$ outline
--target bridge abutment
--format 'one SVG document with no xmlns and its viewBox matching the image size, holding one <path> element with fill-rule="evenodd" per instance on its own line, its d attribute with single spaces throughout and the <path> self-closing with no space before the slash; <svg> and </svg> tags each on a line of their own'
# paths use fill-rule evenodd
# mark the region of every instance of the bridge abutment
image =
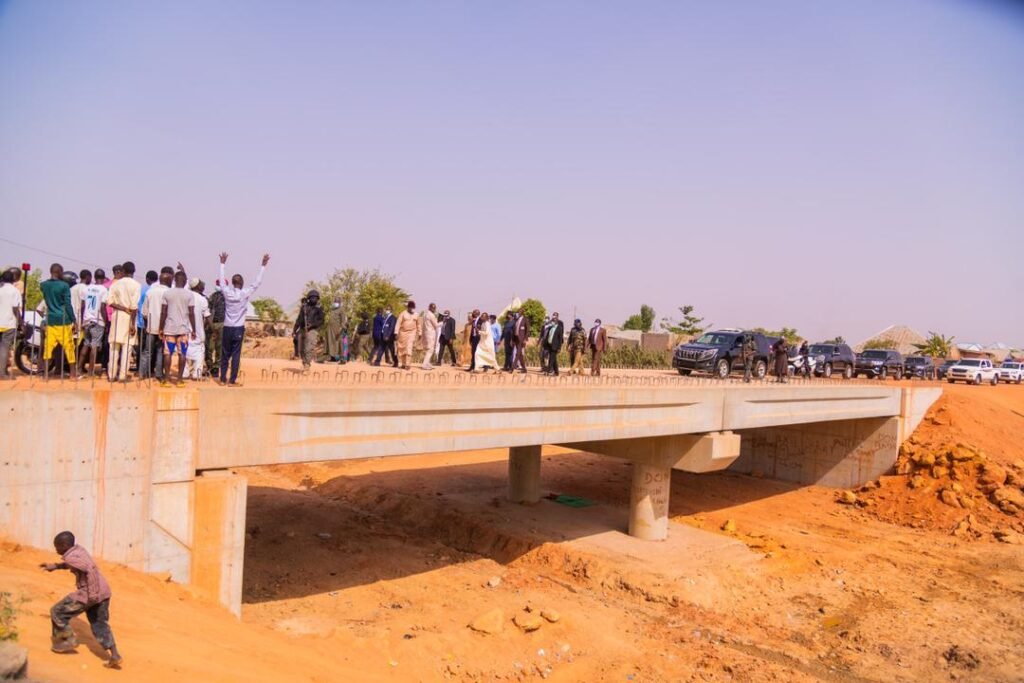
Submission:
<svg viewBox="0 0 1024 683">
<path fill-rule="evenodd" d="M 245 477 L 223 470 L 202 472 L 194 483 L 193 540 L 191 551 L 191 583 L 226 606 L 237 616 L 241 608 L 246 520 L 247 482 Z"/>
<path fill-rule="evenodd" d="M 742 431 L 741 455 L 730 468 L 734 471 L 804 484 L 812 484 L 841 488 L 855 488 L 890 471 L 896 461 L 901 441 L 901 418 L 897 417 L 869 418 L 751 429 Z"/>
</svg>

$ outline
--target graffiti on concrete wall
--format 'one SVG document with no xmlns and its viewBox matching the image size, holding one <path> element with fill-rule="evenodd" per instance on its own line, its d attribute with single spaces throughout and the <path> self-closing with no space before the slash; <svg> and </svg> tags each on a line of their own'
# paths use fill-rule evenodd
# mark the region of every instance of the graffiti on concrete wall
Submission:
<svg viewBox="0 0 1024 683">
<path fill-rule="evenodd" d="M 886 472 L 894 465 L 898 451 L 897 422 L 894 418 L 874 418 L 854 421 L 821 423 L 773 428 L 763 428 L 742 432 L 744 458 L 738 462 L 736 470 L 799 483 L 844 487 L 857 486 Z"/>
</svg>

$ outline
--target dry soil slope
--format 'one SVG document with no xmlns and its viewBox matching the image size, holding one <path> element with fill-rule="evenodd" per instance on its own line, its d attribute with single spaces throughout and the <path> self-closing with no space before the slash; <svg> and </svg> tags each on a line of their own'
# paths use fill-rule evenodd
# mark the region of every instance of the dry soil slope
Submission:
<svg viewBox="0 0 1024 683">
<path fill-rule="evenodd" d="M 19 643 L 29 650 L 31 678 L 38 681 L 88 683 L 95 681 L 144 681 L 148 683 L 179 683 L 183 681 L 303 681 L 374 680 L 354 664 L 347 672 L 338 665 L 338 656 L 305 640 L 299 654 L 289 638 L 260 626 L 242 623 L 221 607 L 193 594 L 184 587 L 116 565 L 100 563 L 115 591 L 111 606 L 111 623 L 125 656 L 126 668 L 119 672 L 103 668 L 103 660 L 87 646 L 93 642 L 83 618 L 77 626 L 81 643 L 77 655 L 56 655 L 49 652 L 49 606 L 73 588 L 73 579 L 68 572 L 45 573 L 37 567 L 39 563 L 54 561 L 54 554 L 5 542 L 0 543 L 0 587 L 21 604 L 18 617 Z"/>
</svg>

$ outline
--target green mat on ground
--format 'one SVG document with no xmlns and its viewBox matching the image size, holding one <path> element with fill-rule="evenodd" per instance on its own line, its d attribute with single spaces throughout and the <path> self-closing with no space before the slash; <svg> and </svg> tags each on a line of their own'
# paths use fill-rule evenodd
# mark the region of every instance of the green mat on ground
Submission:
<svg viewBox="0 0 1024 683">
<path fill-rule="evenodd" d="M 585 498 L 577 496 L 565 495 L 559 495 L 553 500 L 557 503 L 571 507 L 578 508 L 582 508 L 596 505 L 595 502 Z"/>
</svg>

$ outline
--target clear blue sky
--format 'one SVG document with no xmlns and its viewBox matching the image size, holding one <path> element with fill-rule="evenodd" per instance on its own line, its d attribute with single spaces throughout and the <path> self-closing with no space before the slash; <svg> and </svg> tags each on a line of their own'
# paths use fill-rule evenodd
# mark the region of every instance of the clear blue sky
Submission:
<svg viewBox="0 0 1024 683">
<path fill-rule="evenodd" d="M 856 341 L 894 322 L 957 335 L 958 339 L 1024 345 L 1024 13 L 1019 4 L 975 1 L 739 2 L 125 2 L 26 0 L 0 3 L 0 237 L 102 265 L 132 259 L 143 269 L 181 261 L 208 279 L 214 276 L 217 251 L 231 251 L 233 267 L 251 275 L 263 250 L 273 253 L 263 292 L 291 304 L 305 281 L 341 266 L 376 267 L 394 273 L 422 306 L 499 308 L 514 295 L 539 297 L 552 309 L 617 323 L 646 301 L 662 315 L 687 302 L 717 325 L 793 326 L 814 339 L 839 334 Z M 0 242 L 0 261 L 49 263 L 53 257 Z"/>
</svg>

